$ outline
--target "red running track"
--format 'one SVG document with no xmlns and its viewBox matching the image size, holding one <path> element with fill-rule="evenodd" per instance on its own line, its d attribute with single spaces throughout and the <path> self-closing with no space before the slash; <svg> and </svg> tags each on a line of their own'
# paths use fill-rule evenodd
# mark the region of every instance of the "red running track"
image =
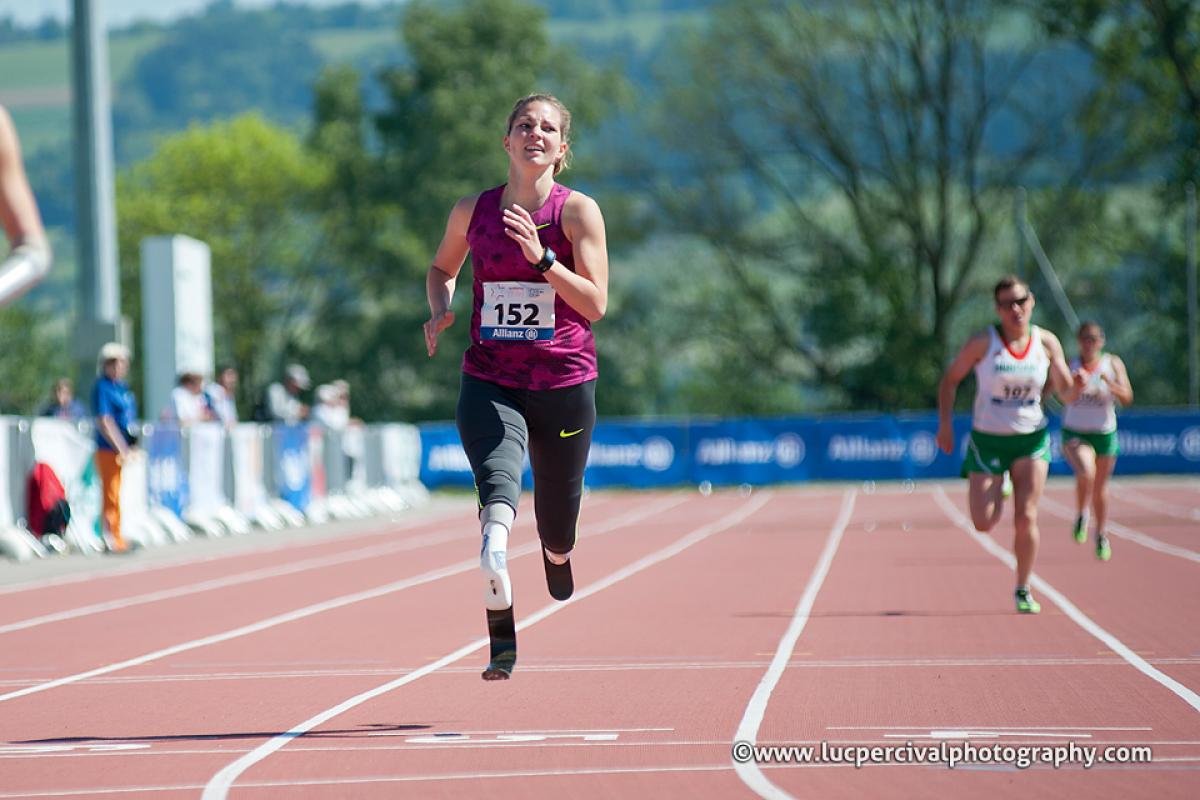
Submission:
<svg viewBox="0 0 1200 800">
<path fill-rule="evenodd" d="M 522 509 L 510 548 L 521 654 L 511 682 L 482 682 L 484 624 L 471 501 L 444 514 L 364 535 L 317 538 L 298 545 L 159 564 L 114 563 L 115 573 L 0 589 L 0 798 L 265 798 L 510 796 L 591 798 L 644 796 L 733 797 L 1200 797 L 1200 525 L 1185 517 L 1200 501 L 1192 484 L 1118 481 L 1113 503 L 1114 560 L 1104 565 L 1070 538 L 1071 484 L 1055 481 L 1043 509 L 1037 618 L 1012 612 L 1008 517 L 991 538 L 963 530 L 964 484 L 798 488 L 754 491 L 594 494 L 585 505 L 575 565 L 577 596 L 564 605 L 548 598 L 527 507 Z M 891 763 L 846 764 L 785 750 L 792 763 L 734 763 L 730 746 L 738 739 L 841 755 L 849 748 L 893 748 Z M 1108 748 L 1150 748 L 1150 763 L 1035 764 L 1023 769 L 1004 760 L 1037 752 L 1100 756 Z M 911 763 L 975 748 L 977 764 Z"/>
</svg>

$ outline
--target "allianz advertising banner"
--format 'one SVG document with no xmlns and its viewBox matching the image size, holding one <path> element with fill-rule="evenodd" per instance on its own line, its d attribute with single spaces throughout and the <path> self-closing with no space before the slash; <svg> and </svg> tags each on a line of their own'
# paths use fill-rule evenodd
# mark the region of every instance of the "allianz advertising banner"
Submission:
<svg viewBox="0 0 1200 800">
<path fill-rule="evenodd" d="M 419 426 L 420 430 L 422 455 L 420 473 L 420 481 L 429 488 L 444 486 L 473 487 L 473 477 L 468 459 L 462 446 L 456 426 L 448 423 L 427 423 Z"/>
<path fill-rule="evenodd" d="M 1187 414 L 1176 412 L 1132 411 L 1118 415 L 1118 454 L 1114 474 L 1161 474 L 1200 473 L 1200 414 Z M 1061 453 L 1061 426 L 1056 418 L 1052 426 L 1053 461 L 1051 467 L 1051 474 L 1070 474 L 1070 470 Z"/>
<path fill-rule="evenodd" d="M 691 423 L 688 430 L 691 446 L 688 480 L 693 483 L 709 482 L 715 485 L 793 482 L 820 477 L 814 462 L 820 463 L 820 422 L 811 419 L 789 418 L 785 419 L 741 419 L 722 421 L 700 421 Z"/>
<path fill-rule="evenodd" d="M 605 422 L 596 425 L 585 475 L 585 484 L 589 486 L 629 486 L 681 484 L 689 480 L 688 427 L 684 422 Z"/>
<path fill-rule="evenodd" d="M 597 424 L 586 475 L 587 485 L 650 487 L 710 482 L 714 485 L 763 484 L 819 480 L 885 480 L 950 478 L 959 476 L 970 428 L 968 415 L 955 416 L 955 452 L 944 455 L 936 445 L 937 414 L 919 414 L 800 418 L 654 421 L 604 421 Z M 1200 415 L 1180 412 L 1128 412 L 1119 416 L 1118 435 L 1121 450 L 1116 467 L 1117 474 L 1172 473 L 1200 473 Z M 421 479 L 427 486 L 472 485 L 471 471 L 453 424 L 421 426 L 423 451 Z M 1062 455 L 1058 418 L 1052 418 L 1051 433 L 1054 450 L 1053 474 L 1070 473 Z M 523 485 L 531 486 L 527 467 Z"/>
<path fill-rule="evenodd" d="M 961 417 L 954 419 L 956 449 L 951 456 L 941 452 L 936 443 L 937 421 L 935 414 L 832 418 L 822 420 L 820 454 L 816 459 L 818 478 L 835 480 L 875 479 L 880 480 L 944 478 L 958 476 L 969 433 L 969 418 Z"/>
<path fill-rule="evenodd" d="M 276 492 L 280 497 L 302 513 L 307 509 L 311 498 L 311 483 L 310 460 L 308 447 L 309 435 L 307 426 L 299 425 L 278 425 L 273 428 L 273 437 L 275 453 L 275 464 Z"/>
<path fill-rule="evenodd" d="M 176 425 L 156 425 L 144 441 L 147 457 L 148 500 L 151 506 L 158 506 L 168 509 L 178 517 L 182 516 L 184 508 L 189 504 L 188 475 L 183 459 L 181 433 Z"/>
</svg>

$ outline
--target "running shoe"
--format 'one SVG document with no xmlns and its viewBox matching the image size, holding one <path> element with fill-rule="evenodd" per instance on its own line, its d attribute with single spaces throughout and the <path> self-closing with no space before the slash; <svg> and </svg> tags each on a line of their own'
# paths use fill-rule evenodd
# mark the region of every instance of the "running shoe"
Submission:
<svg viewBox="0 0 1200 800">
<path fill-rule="evenodd" d="M 1027 614 L 1036 614 L 1040 613 L 1040 605 L 1033 597 L 1028 588 L 1021 587 L 1016 589 L 1015 593 L 1016 607 L 1018 613 Z"/>
<path fill-rule="evenodd" d="M 1081 544 L 1086 542 L 1087 538 L 1088 521 L 1087 517 L 1081 515 L 1077 516 L 1073 530 L 1073 537 L 1076 542 Z"/>
<path fill-rule="evenodd" d="M 1003 474 L 1001 493 L 1003 498 L 1009 498 L 1013 493 L 1013 486 L 1010 474 L 1007 470 Z"/>
<path fill-rule="evenodd" d="M 1109 561 L 1111 557 L 1111 547 L 1107 536 L 1098 533 L 1096 543 L 1096 556 L 1100 561 L 1105 562 Z"/>
</svg>

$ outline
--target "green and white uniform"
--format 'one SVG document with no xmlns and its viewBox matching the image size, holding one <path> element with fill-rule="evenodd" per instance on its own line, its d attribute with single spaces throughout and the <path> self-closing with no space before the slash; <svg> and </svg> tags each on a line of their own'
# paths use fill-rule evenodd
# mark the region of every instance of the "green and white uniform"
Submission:
<svg viewBox="0 0 1200 800">
<path fill-rule="evenodd" d="M 969 446 L 962 470 L 963 475 L 976 472 L 999 475 L 1008 470 L 1013 462 L 1021 458 L 1050 459 L 1047 419 L 1042 406 L 1042 394 L 1049 374 L 1050 356 L 1043 344 L 1039 327 L 1031 326 L 1029 341 L 1023 353 L 1014 352 L 1002 338 L 996 327 L 989 328 L 989 346 L 986 354 L 974 367 L 977 385 Z"/>
<path fill-rule="evenodd" d="M 1063 441 L 1079 440 L 1091 444 L 1097 456 L 1116 456 L 1118 452 L 1116 408 L 1116 400 L 1102 375 L 1112 381 L 1116 381 L 1116 372 L 1111 355 L 1102 354 L 1096 367 L 1090 374 L 1081 396 L 1073 403 L 1067 403 L 1063 417 Z M 1072 374 L 1081 368 L 1080 358 L 1074 358 L 1069 365 Z"/>
</svg>

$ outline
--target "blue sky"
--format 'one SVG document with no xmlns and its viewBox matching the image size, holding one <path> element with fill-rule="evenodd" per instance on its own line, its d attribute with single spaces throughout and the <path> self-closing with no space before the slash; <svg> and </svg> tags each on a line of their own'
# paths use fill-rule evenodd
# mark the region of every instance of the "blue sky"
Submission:
<svg viewBox="0 0 1200 800">
<path fill-rule="evenodd" d="M 99 13 L 107 26 L 121 26 L 138 19 L 163 21 L 199 11 L 209 4 L 210 0 L 92 0 L 93 13 Z M 74 0 L 0 0 L 0 18 L 11 17 L 22 23 L 36 22 L 47 16 L 67 19 Z M 277 0 L 235 0 L 236 5 L 248 7 L 259 7 L 273 5 Z M 341 4 L 347 0 L 302 0 L 309 5 L 325 6 Z M 381 5 L 387 0 L 356 0 L 363 5 Z"/>
</svg>

